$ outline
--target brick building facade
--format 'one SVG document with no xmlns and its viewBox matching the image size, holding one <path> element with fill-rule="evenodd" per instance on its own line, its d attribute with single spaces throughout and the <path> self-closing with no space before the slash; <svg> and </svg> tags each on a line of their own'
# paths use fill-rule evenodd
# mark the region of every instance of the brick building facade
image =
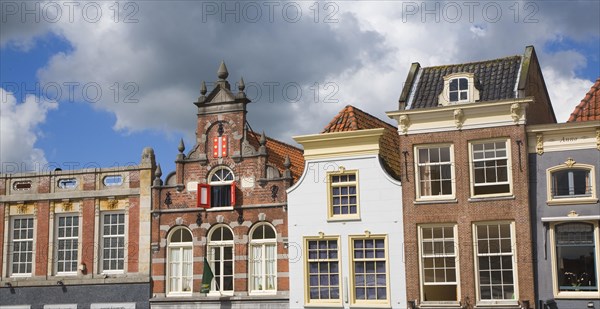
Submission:
<svg viewBox="0 0 600 309">
<path fill-rule="evenodd" d="M 152 255 L 152 307 L 167 308 L 197 304 L 208 307 L 222 308 L 224 303 L 236 308 L 246 306 L 269 308 L 287 308 L 289 286 L 287 248 L 287 213 L 286 190 L 300 176 L 304 164 L 301 150 L 252 131 L 246 120 L 247 105 L 250 101 L 245 96 L 243 79 L 238 84 L 238 92 L 234 94 L 227 79 L 228 73 L 223 62 L 218 71 L 218 79 L 213 90 L 208 94 L 203 82 L 200 98 L 195 103 L 198 113 L 196 143 L 186 155 L 182 142 L 176 160 L 176 171 L 168 175 L 163 183 L 159 170 L 153 186 Z M 202 291 L 202 281 L 206 260 L 214 276 L 206 290 Z"/>
<path fill-rule="evenodd" d="M 0 265 L 0 306 L 18 308 L 147 308 L 150 291 L 150 189 L 155 163 L 154 152 L 150 147 L 143 150 L 141 165 L 112 168 L 92 168 L 88 169 L 0 175 Z"/>
<path fill-rule="evenodd" d="M 479 62 L 424 68 L 414 63 L 400 98 L 400 110 L 387 114 L 398 121 L 402 158 L 405 171 L 402 179 L 408 308 L 481 308 L 492 306 L 507 308 L 531 308 L 535 306 L 533 256 L 530 219 L 526 124 L 553 123 L 555 119 L 533 47 L 528 47 L 524 55 Z"/>
</svg>

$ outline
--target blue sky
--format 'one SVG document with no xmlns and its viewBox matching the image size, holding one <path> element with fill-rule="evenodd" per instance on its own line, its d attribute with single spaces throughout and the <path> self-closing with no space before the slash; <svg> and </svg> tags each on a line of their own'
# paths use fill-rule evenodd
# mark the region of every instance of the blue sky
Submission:
<svg viewBox="0 0 600 309">
<path fill-rule="evenodd" d="M 68 168 L 120 166 L 139 163 L 143 147 L 153 147 L 165 175 L 173 169 L 179 139 L 183 137 L 188 150 L 194 145 L 195 107 L 191 104 L 198 97 L 201 80 L 214 81 L 220 60 L 226 60 L 232 84 L 243 76 L 253 101 L 249 106 L 248 119 L 254 129 L 291 143 L 291 136 L 318 132 L 345 104 L 352 104 L 385 120 L 385 111 L 394 110 L 410 64 L 418 60 L 423 66 L 489 59 L 523 53 L 527 45 L 535 45 L 558 120 L 563 121 L 600 75 L 600 5 L 598 1 L 503 2 L 477 2 L 472 16 L 462 2 L 439 2 L 439 9 L 423 2 L 356 1 L 348 2 L 275 2 L 270 15 L 266 3 L 228 2 L 224 8 L 221 2 L 156 1 L 146 2 L 92 2 L 85 13 L 86 2 L 78 2 L 71 16 L 64 3 L 29 2 L 38 15 L 22 15 L 23 3 L 3 1 L 0 13 L 0 73 L 1 103 L 0 161 L 5 172 L 18 167 L 22 170 L 45 166 Z M 96 18 L 90 8 L 103 11 L 102 17 Z M 423 14 L 423 8 L 434 8 L 434 14 Z M 234 10 L 230 15 L 222 14 L 224 9 Z M 456 9 L 462 10 L 459 18 Z"/>
</svg>

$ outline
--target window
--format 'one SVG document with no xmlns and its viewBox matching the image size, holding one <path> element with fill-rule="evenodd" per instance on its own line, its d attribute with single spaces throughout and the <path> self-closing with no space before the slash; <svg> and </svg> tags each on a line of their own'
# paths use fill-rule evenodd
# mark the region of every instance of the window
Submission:
<svg viewBox="0 0 600 309">
<path fill-rule="evenodd" d="M 560 223 L 553 226 L 553 234 L 554 250 L 553 255 L 554 287 L 555 294 L 558 298 L 562 296 L 569 297 L 586 297 L 597 296 L 598 288 L 598 263 L 597 240 L 597 223 L 577 222 Z"/>
<path fill-rule="evenodd" d="M 341 304 L 341 285 L 340 280 L 341 276 L 339 266 L 339 251 L 338 238 L 331 238 L 326 237 L 322 238 L 305 238 L 306 263 L 305 266 L 306 274 L 305 297 L 307 304 L 320 303 Z"/>
<path fill-rule="evenodd" d="M 456 225 L 444 225 L 442 226 L 423 226 L 419 227 L 420 233 L 420 259 L 422 291 L 421 297 L 423 301 L 458 301 L 458 277 L 456 264 L 457 260 L 456 233 Z"/>
<path fill-rule="evenodd" d="M 102 215 L 102 270 L 104 273 L 117 272 L 121 273 L 124 269 L 125 237 L 125 215 L 122 213 L 106 213 Z"/>
<path fill-rule="evenodd" d="M 447 106 L 453 104 L 458 104 L 474 102 L 478 101 L 480 98 L 480 93 L 476 86 L 475 78 L 475 74 L 467 72 L 458 72 L 443 76 L 444 84 L 443 90 L 438 97 L 438 105 Z"/>
<path fill-rule="evenodd" d="M 385 304 L 389 304 L 389 294 L 386 255 L 386 238 L 381 236 L 370 236 L 366 238 L 362 237 L 351 237 L 351 266 L 352 270 L 351 283 L 351 288 L 352 302 L 358 304 L 380 303 Z"/>
<path fill-rule="evenodd" d="M 191 295 L 192 291 L 193 269 L 193 242 L 191 232 L 185 228 L 176 228 L 171 233 L 169 238 L 168 249 L 168 287 L 169 295 L 180 294 L 187 294 Z"/>
<path fill-rule="evenodd" d="M 72 189 L 76 188 L 78 183 L 76 178 L 67 178 L 65 179 L 59 179 L 57 183 L 57 186 L 62 189 Z"/>
<path fill-rule="evenodd" d="M 507 148 L 507 140 L 502 141 L 495 141 L 479 142 L 470 144 L 472 157 L 472 195 L 476 196 L 483 195 L 493 195 L 511 193 L 509 177 L 510 172 L 508 155 L 509 151 Z"/>
<path fill-rule="evenodd" d="M 452 146 L 437 146 L 435 147 L 420 147 L 416 149 L 417 159 L 417 171 L 416 175 L 418 184 L 417 189 L 417 198 L 453 198 L 454 186 L 452 157 Z"/>
<path fill-rule="evenodd" d="M 76 274 L 78 266 L 78 256 L 79 216 L 75 215 L 69 215 L 67 216 L 59 216 L 57 222 L 57 232 L 56 241 L 58 246 L 56 248 L 56 273 L 60 275 L 69 274 Z"/>
<path fill-rule="evenodd" d="M 23 191 L 30 190 L 32 186 L 32 182 L 30 181 L 15 181 L 13 184 L 13 189 L 16 191 Z"/>
<path fill-rule="evenodd" d="M 450 80 L 449 87 L 449 102 L 457 102 L 468 101 L 468 78 L 455 78 Z"/>
<path fill-rule="evenodd" d="M 547 180 L 549 185 L 548 189 L 548 204 L 570 204 L 593 203 L 597 203 L 596 193 L 594 187 L 595 180 L 594 177 L 595 170 L 593 165 L 582 164 L 567 160 L 567 164 L 550 168 L 547 171 Z"/>
<path fill-rule="evenodd" d="M 358 171 L 345 171 L 342 167 L 340 172 L 328 173 L 329 195 L 329 209 L 328 214 L 330 219 L 346 219 L 359 218 L 358 187 Z"/>
<path fill-rule="evenodd" d="M 233 247 L 234 243 L 233 238 L 233 233 L 230 228 L 224 225 L 219 225 L 212 230 L 209 236 L 208 249 L 209 262 L 214 275 L 214 279 L 211 284 L 211 291 L 226 292 L 233 293 L 233 288 L 234 282 L 233 278 L 234 274 L 234 256 Z"/>
<path fill-rule="evenodd" d="M 277 285 L 277 271 L 276 267 L 277 261 L 277 249 L 276 232 L 269 224 L 260 224 L 254 228 L 251 233 L 250 246 L 250 290 L 252 293 L 267 292 L 275 292 Z"/>
<path fill-rule="evenodd" d="M 514 260 L 514 248 L 512 227 L 512 223 L 492 223 L 488 224 L 475 224 L 476 254 L 478 292 L 479 300 L 484 301 L 513 300 L 517 301 L 518 297 L 515 290 L 515 282 L 516 274 Z"/>
<path fill-rule="evenodd" d="M 12 244 L 10 253 L 11 259 L 11 276 L 30 276 L 32 272 L 33 262 L 34 218 L 14 218 L 12 222 Z"/>
<path fill-rule="evenodd" d="M 104 177 L 103 182 L 104 185 L 107 186 L 117 186 L 122 185 L 123 181 L 123 177 L 120 175 L 112 175 Z"/>
<path fill-rule="evenodd" d="M 236 185 L 233 172 L 230 169 L 222 167 L 215 170 L 208 178 L 208 184 L 198 184 L 197 206 L 202 208 L 221 207 L 234 206 L 235 204 Z"/>
</svg>

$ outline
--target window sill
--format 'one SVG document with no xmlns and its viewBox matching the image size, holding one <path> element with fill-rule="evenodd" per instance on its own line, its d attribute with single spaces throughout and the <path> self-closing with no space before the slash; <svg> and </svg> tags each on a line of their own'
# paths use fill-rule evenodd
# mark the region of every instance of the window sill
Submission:
<svg viewBox="0 0 600 309">
<path fill-rule="evenodd" d="M 419 304 L 418 308 L 424 309 L 443 308 L 461 308 L 461 306 L 460 302 L 456 301 L 423 301 Z"/>
<path fill-rule="evenodd" d="M 568 299 L 588 299 L 598 297 L 600 292 L 594 291 L 590 291 L 592 292 L 560 292 L 557 294 L 555 294 L 555 299 L 559 299 L 563 300 Z"/>
<path fill-rule="evenodd" d="M 483 301 L 477 302 L 474 308 L 521 308 L 517 300 L 508 300 L 506 301 Z"/>
<path fill-rule="evenodd" d="M 355 221 L 359 221 L 361 220 L 360 216 L 352 215 L 353 216 L 348 215 L 346 216 L 338 215 L 340 216 L 336 216 L 328 217 L 327 222 L 338 222 Z"/>
<path fill-rule="evenodd" d="M 232 291 L 225 291 L 221 292 L 217 291 L 211 291 L 205 295 L 208 297 L 230 297 L 234 296 L 234 292 Z"/>
<path fill-rule="evenodd" d="M 277 291 L 275 290 L 271 290 L 267 291 L 251 291 L 249 292 L 249 296 L 270 296 L 277 295 Z"/>
<path fill-rule="evenodd" d="M 598 203 L 598 199 L 593 197 L 584 197 L 580 198 L 573 198 L 555 199 L 549 200 L 547 201 L 547 205 L 551 206 L 562 205 L 566 205 L 587 204 L 593 204 Z"/>
<path fill-rule="evenodd" d="M 234 210 L 234 207 L 232 206 L 216 206 L 218 207 L 213 207 L 206 209 L 207 212 L 211 212 L 226 211 L 230 211 Z"/>
<path fill-rule="evenodd" d="M 392 306 L 388 303 L 379 303 L 375 302 L 371 303 L 367 302 L 363 303 L 362 302 L 358 303 L 352 303 L 350 304 L 350 308 L 392 308 Z"/>
<path fill-rule="evenodd" d="M 455 204 L 459 201 L 455 198 L 454 198 L 450 197 L 452 198 L 442 199 L 418 199 L 414 201 L 413 202 L 414 205 L 418 205 L 435 204 Z"/>
<path fill-rule="evenodd" d="M 340 300 L 340 302 L 333 302 L 329 303 L 327 302 L 319 302 L 305 303 L 304 307 L 319 307 L 338 308 L 343 308 L 343 305 Z"/>
<path fill-rule="evenodd" d="M 471 197 L 467 200 L 470 202 L 484 202 L 489 201 L 508 200 L 514 200 L 515 196 L 511 194 L 509 195 L 501 195 L 483 196 L 479 196 Z"/>
<path fill-rule="evenodd" d="M 191 291 L 189 292 L 172 292 L 167 294 L 166 297 L 191 297 L 193 295 Z"/>
</svg>

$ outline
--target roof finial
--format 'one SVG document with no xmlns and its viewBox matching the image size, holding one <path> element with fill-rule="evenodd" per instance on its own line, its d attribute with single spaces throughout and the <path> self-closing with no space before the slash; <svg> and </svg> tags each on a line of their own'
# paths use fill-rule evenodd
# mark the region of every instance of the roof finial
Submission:
<svg viewBox="0 0 600 309">
<path fill-rule="evenodd" d="M 217 74 L 218 72 L 218 77 L 220 80 L 224 80 L 227 78 L 229 74 L 226 66 L 224 61 L 222 61 L 219 68 Z"/>
<path fill-rule="evenodd" d="M 207 89 L 205 81 L 202 81 L 201 86 L 201 90 L 200 92 L 203 97 L 207 92 Z"/>
<path fill-rule="evenodd" d="M 264 131 L 263 131 L 259 140 L 260 145 L 265 145 L 266 143 L 266 136 Z"/>
<path fill-rule="evenodd" d="M 181 153 L 183 153 L 185 149 L 185 147 L 183 139 L 181 137 L 178 147 L 178 151 Z"/>
<path fill-rule="evenodd" d="M 160 164 L 158 164 L 155 170 L 155 177 L 153 181 L 153 186 L 154 186 L 158 187 L 163 185 L 163 183 L 161 179 L 162 173 L 161 169 Z"/>
<path fill-rule="evenodd" d="M 155 176 L 156 178 L 160 178 L 162 176 L 162 172 L 160 164 L 158 164 L 155 171 Z"/>
<path fill-rule="evenodd" d="M 243 78 L 244 77 L 241 77 L 239 82 L 238 85 L 238 90 L 241 92 L 243 92 L 245 88 L 245 84 Z"/>
<path fill-rule="evenodd" d="M 286 169 L 289 169 L 291 165 L 291 163 L 289 155 L 286 155 L 285 159 L 283 164 Z"/>
</svg>

